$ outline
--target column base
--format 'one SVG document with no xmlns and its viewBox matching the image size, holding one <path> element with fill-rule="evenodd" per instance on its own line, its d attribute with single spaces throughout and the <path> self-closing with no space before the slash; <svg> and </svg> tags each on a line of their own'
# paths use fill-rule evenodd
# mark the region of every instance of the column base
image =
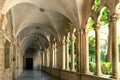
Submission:
<svg viewBox="0 0 120 80">
<path fill-rule="evenodd" d="M 71 69 L 71 71 L 76 72 L 76 70 L 75 69 Z"/>
<path fill-rule="evenodd" d="M 71 69 L 67 68 L 65 70 L 69 71 Z"/>
<path fill-rule="evenodd" d="M 116 73 L 112 74 L 113 75 L 109 78 L 120 79 L 120 75 L 117 73 Z"/>
<path fill-rule="evenodd" d="M 62 67 L 62 70 L 65 70 L 65 67 Z"/>
<path fill-rule="evenodd" d="M 93 75 L 102 76 L 103 75 L 102 72 L 95 72 L 95 74 Z"/>
<path fill-rule="evenodd" d="M 85 74 L 90 73 L 90 71 L 86 71 L 84 72 Z"/>
</svg>

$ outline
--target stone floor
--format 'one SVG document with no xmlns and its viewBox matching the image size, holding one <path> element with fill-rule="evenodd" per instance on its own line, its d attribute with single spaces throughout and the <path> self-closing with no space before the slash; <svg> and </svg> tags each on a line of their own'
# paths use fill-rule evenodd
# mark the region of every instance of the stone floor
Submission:
<svg viewBox="0 0 120 80">
<path fill-rule="evenodd" d="M 19 76 L 17 80 L 60 80 L 56 78 L 45 73 L 41 71 L 23 71 L 20 76 Z"/>
</svg>

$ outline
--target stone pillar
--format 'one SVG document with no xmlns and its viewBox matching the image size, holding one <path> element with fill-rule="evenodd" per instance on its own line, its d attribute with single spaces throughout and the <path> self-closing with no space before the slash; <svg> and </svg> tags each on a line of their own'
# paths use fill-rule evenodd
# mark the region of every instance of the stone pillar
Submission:
<svg viewBox="0 0 120 80">
<path fill-rule="evenodd" d="M 116 79 L 120 78 L 119 71 L 119 60 L 118 47 L 118 42 L 117 29 L 116 23 L 117 21 L 117 17 L 115 13 L 111 18 L 112 18 L 112 22 L 111 22 L 113 27 L 112 28 L 112 47 L 113 45 L 112 50 L 112 76 L 111 77 Z"/>
<path fill-rule="evenodd" d="M 55 42 L 54 51 L 54 67 L 57 67 L 57 46 Z"/>
<path fill-rule="evenodd" d="M 85 53 L 84 52 L 85 56 L 85 62 L 84 60 L 85 64 L 85 73 L 88 73 L 89 71 L 89 47 L 88 38 L 88 34 L 89 30 L 87 29 L 85 29 L 84 32 L 85 45 L 84 51 Z"/>
<path fill-rule="evenodd" d="M 80 41 L 81 43 L 80 38 L 80 31 L 81 30 L 77 29 L 76 34 L 76 38 L 77 42 L 76 47 L 77 51 L 75 52 L 77 52 L 76 55 L 77 61 L 76 70 L 79 74 L 80 72 Z"/>
<path fill-rule="evenodd" d="M 46 52 L 47 52 L 46 56 L 47 54 L 47 67 L 49 67 L 49 58 L 50 60 L 49 56 L 50 58 L 49 54 L 49 50 L 48 48 Z"/>
<path fill-rule="evenodd" d="M 108 46 L 106 58 L 106 62 L 112 62 L 112 25 L 113 24 L 109 23 L 109 29 L 108 42 Z"/>
<path fill-rule="evenodd" d="M 71 62 L 72 62 L 71 66 L 71 70 L 74 71 L 75 71 L 75 67 L 74 58 L 75 53 L 74 55 L 75 51 L 74 48 L 75 38 L 74 31 L 72 34 L 72 39 L 71 37 L 72 43 L 72 49 Z"/>
<path fill-rule="evenodd" d="M 45 56 L 44 58 L 45 54 L 43 51 L 42 55 L 42 59 L 43 59 L 42 61 L 42 65 L 45 66 L 45 58 L 44 60 Z"/>
<path fill-rule="evenodd" d="M 69 32 L 66 40 L 66 70 L 69 70 L 69 43 L 70 39 L 69 41 L 70 34 Z"/>
<path fill-rule="evenodd" d="M 47 53 L 47 49 L 45 47 L 45 65 L 47 68 L 47 60 L 48 56 Z"/>
<path fill-rule="evenodd" d="M 17 79 L 16 78 L 16 63 L 15 65 L 16 61 L 16 51 L 15 47 L 15 43 L 14 41 L 13 48 L 13 52 L 12 50 L 13 54 L 13 80 Z"/>
<path fill-rule="evenodd" d="M 84 63 L 85 65 L 84 60 L 84 48 L 83 48 L 85 40 L 84 42 L 83 37 L 83 31 L 85 30 L 81 29 L 80 30 L 80 65 L 79 63 L 80 67 L 80 72 L 83 73 L 84 73 Z M 82 65 L 81 66 L 81 64 L 82 64 Z"/>
<path fill-rule="evenodd" d="M 52 67 L 54 67 L 54 61 L 55 57 L 54 59 L 55 50 L 54 52 L 55 48 L 54 50 L 55 47 L 53 43 L 52 50 Z"/>
<path fill-rule="evenodd" d="M 101 76 L 99 75 L 103 74 L 101 73 L 101 69 L 100 60 L 101 62 L 100 57 L 100 24 L 97 24 L 96 28 L 95 26 L 95 38 L 96 52 L 96 56 L 95 54 L 96 60 L 96 70 L 95 75 Z"/>
<path fill-rule="evenodd" d="M 65 65 L 66 60 L 65 57 L 65 38 L 64 36 L 62 43 L 62 69 L 65 69 L 66 66 Z"/>
</svg>

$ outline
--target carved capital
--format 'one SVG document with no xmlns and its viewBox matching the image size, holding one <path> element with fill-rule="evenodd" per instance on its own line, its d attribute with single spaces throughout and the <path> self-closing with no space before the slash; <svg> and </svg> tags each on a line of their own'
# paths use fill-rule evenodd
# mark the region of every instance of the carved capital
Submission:
<svg viewBox="0 0 120 80">
<path fill-rule="evenodd" d="M 83 29 L 80 29 L 80 35 L 83 35 L 84 31 Z"/>
<path fill-rule="evenodd" d="M 120 16 L 119 14 L 113 14 L 113 15 L 109 17 L 109 21 L 115 23 L 117 21 Z"/>
<path fill-rule="evenodd" d="M 85 34 L 88 34 L 89 33 L 89 29 L 85 28 L 84 31 Z"/>
<path fill-rule="evenodd" d="M 70 34 L 69 32 L 66 39 L 66 43 L 69 43 L 70 41 Z"/>
<path fill-rule="evenodd" d="M 62 44 L 63 45 L 65 45 L 65 41 L 63 39 Z"/>
<path fill-rule="evenodd" d="M 61 45 L 65 45 L 65 37 L 64 37 L 61 43 L 63 44 Z"/>
<path fill-rule="evenodd" d="M 73 32 L 72 35 L 72 36 L 71 40 L 74 41 L 75 40 L 75 36 Z"/>
</svg>

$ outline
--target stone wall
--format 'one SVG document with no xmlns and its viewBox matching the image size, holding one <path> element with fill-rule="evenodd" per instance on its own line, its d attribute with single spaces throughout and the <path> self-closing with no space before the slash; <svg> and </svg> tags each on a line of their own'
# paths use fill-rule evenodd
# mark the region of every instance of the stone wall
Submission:
<svg viewBox="0 0 120 80">
<path fill-rule="evenodd" d="M 4 76 L 3 80 L 13 80 L 12 77 L 12 70 L 10 69 L 6 69 L 4 72 Z"/>
</svg>

